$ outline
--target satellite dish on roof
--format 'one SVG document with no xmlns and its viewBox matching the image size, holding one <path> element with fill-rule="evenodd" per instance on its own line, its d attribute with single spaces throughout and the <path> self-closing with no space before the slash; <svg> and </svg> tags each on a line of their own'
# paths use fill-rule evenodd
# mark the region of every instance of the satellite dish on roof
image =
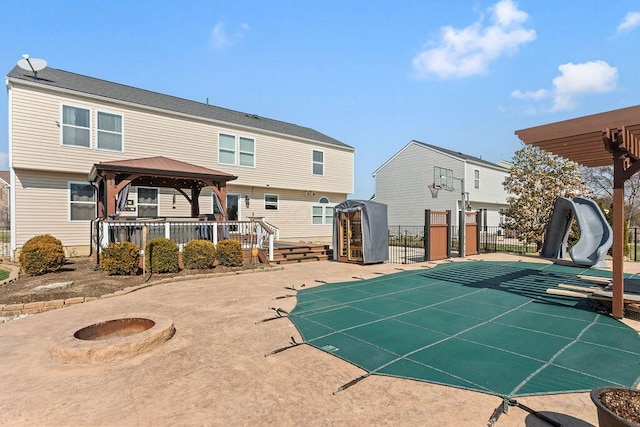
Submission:
<svg viewBox="0 0 640 427">
<path fill-rule="evenodd" d="M 31 71 L 34 73 L 34 77 L 37 79 L 37 72 L 45 68 L 47 64 L 46 60 L 35 58 L 30 58 L 28 54 L 22 54 L 23 58 L 17 62 L 18 67 L 22 69 L 27 71 Z"/>
</svg>

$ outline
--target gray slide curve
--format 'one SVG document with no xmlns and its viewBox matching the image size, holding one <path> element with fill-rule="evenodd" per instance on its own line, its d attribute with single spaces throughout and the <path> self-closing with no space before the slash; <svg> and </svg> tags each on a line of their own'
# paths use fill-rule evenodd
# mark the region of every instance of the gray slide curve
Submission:
<svg viewBox="0 0 640 427">
<path fill-rule="evenodd" d="M 572 200 L 567 198 L 557 198 L 552 215 L 546 230 L 541 256 L 547 258 L 555 258 L 560 259 L 564 258 L 572 220 L 576 218 L 580 231 L 580 237 L 578 241 L 568 252 L 575 265 L 594 267 L 606 267 L 605 257 L 612 244 L 613 232 L 607 221 L 597 204 L 592 200 L 578 197 Z"/>
</svg>

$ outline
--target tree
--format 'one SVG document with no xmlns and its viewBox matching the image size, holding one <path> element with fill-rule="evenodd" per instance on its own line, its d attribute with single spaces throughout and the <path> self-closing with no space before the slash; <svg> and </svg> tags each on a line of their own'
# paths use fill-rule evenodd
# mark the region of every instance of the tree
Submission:
<svg viewBox="0 0 640 427">
<path fill-rule="evenodd" d="M 603 166 L 605 167 L 583 168 L 582 173 L 586 183 L 593 191 L 595 197 L 606 207 L 612 208 L 613 182 L 613 166 Z M 640 174 L 635 174 L 625 181 L 624 187 L 625 209 L 625 218 L 628 223 L 634 225 L 640 224 Z"/>
<path fill-rule="evenodd" d="M 545 227 L 549 221 L 556 197 L 574 198 L 580 196 L 589 197 L 591 192 L 584 182 L 578 164 L 558 157 L 533 146 L 525 145 L 520 149 L 516 151 L 513 160 L 513 166 L 503 184 L 505 189 L 509 194 L 507 201 L 509 205 L 505 213 L 504 228 L 513 231 L 515 235 L 527 243 L 536 243 L 538 250 L 541 249 Z"/>
</svg>

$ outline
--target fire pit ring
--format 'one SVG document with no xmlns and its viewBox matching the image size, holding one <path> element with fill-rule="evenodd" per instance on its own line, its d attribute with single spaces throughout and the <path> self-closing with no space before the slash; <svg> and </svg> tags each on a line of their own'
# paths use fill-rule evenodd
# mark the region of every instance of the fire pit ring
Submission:
<svg viewBox="0 0 640 427">
<path fill-rule="evenodd" d="M 133 313 L 118 317 L 111 317 L 100 319 L 96 322 L 80 328 L 74 328 L 56 339 L 54 339 L 49 347 L 49 352 L 55 361 L 88 364 L 123 359 L 145 352 L 161 344 L 171 338 L 175 332 L 174 322 L 169 318 L 161 315 Z"/>
</svg>

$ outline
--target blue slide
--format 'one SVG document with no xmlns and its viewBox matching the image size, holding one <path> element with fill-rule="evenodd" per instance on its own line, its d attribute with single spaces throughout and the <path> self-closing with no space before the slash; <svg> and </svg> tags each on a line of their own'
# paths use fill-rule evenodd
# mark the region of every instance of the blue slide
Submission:
<svg viewBox="0 0 640 427">
<path fill-rule="evenodd" d="M 568 252 L 575 265 L 593 267 L 606 267 L 605 257 L 612 244 L 612 230 L 597 204 L 592 200 L 578 197 L 572 200 L 567 198 L 559 197 L 555 203 L 551 218 L 547 226 L 540 256 L 545 258 L 560 259 L 565 258 L 567 243 L 572 221 L 576 218 L 580 231 L 580 237 L 578 241 Z"/>
</svg>

